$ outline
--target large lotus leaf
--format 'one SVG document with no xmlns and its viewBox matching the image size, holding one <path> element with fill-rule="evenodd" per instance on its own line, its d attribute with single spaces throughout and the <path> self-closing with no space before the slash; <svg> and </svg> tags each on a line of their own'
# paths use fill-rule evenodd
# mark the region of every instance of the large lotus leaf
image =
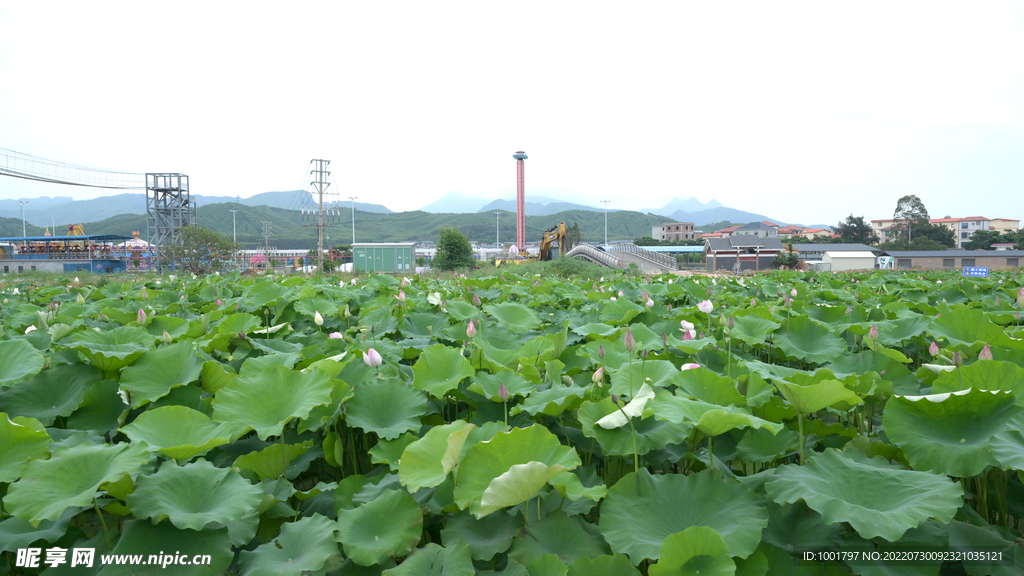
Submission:
<svg viewBox="0 0 1024 576">
<path fill-rule="evenodd" d="M 210 394 L 214 394 L 233 380 L 238 377 L 238 374 L 226 371 L 224 367 L 221 363 L 214 361 L 208 361 L 203 364 L 201 372 L 201 384 L 204 390 Z"/>
<path fill-rule="evenodd" d="M 346 420 L 349 425 L 360 428 L 368 432 L 373 432 L 382 438 L 390 440 L 398 437 L 405 432 L 417 430 L 421 427 L 420 417 L 426 414 L 428 410 L 427 399 L 423 393 L 397 379 L 390 379 L 361 384 L 356 389 L 355 396 L 346 403 Z"/>
<path fill-rule="evenodd" d="M 827 366 L 837 377 L 842 378 L 849 374 L 863 375 L 869 372 L 884 374 L 884 379 L 891 382 L 896 393 L 903 394 L 919 394 L 921 387 L 921 382 L 902 363 L 878 352 L 866 349 L 861 352 L 842 356 Z"/>
<path fill-rule="evenodd" d="M 597 440 L 607 455 L 630 455 L 634 453 L 633 435 L 631 429 L 625 426 L 612 429 L 606 429 L 597 425 L 598 421 L 619 411 L 618 407 L 611 402 L 610 398 L 605 398 L 599 402 L 584 402 L 577 413 L 584 435 Z M 662 448 L 669 444 L 676 444 L 688 441 L 692 430 L 692 423 L 675 424 L 650 418 L 632 420 L 636 431 L 636 452 L 642 456 L 654 449 Z"/>
<path fill-rule="evenodd" d="M 959 392 L 936 394 L 924 396 L 893 396 L 887 403 L 883 412 L 883 425 L 889 440 L 901 448 L 909 464 L 916 470 L 929 470 L 957 477 L 971 477 L 998 463 L 991 453 L 990 441 L 994 435 L 1004 430 L 1008 421 L 1024 412 L 1024 408 L 1017 405 L 1011 392 L 968 389 Z"/>
<path fill-rule="evenodd" d="M 657 563 L 650 567 L 650 576 L 735 576 L 736 566 L 730 555 L 728 547 L 720 534 L 713 529 L 705 526 L 691 526 L 685 530 L 668 536 L 663 543 L 660 557 Z"/>
<path fill-rule="evenodd" d="M 631 353 L 626 350 L 623 345 L 621 339 L 614 341 L 601 339 L 591 341 L 582 346 L 578 349 L 577 354 L 589 359 L 594 366 L 605 366 L 607 370 L 618 369 L 628 364 Z M 603 347 L 604 351 L 604 358 L 600 357 L 600 352 Z"/>
<path fill-rule="evenodd" d="M 972 388 L 982 390 L 1004 390 L 1013 391 L 1014 396 L 1018 398 L 1024 397 L 1024 368 L 1012 362 L 1004 361 L 979 361 L 969 365 L 960 367 L 959 371 L 943 371 L 934 379 L 932 391 L 937 393 L 957 391 Z"/>
<path fill-rule="evenodd" d="M 79 352 L 103 373 L 111 373 L 132 363 L 153 346 L 154 338 L 141 327 L 131 326 L 98 331 L 88 330 L 77 333 L 69 348 Z"/>
<path fill-rule="evenodd" d="M 52 425 L 57 416 L 66 417 L 71 415 L 83 401 L 87 392 L 100 381 L 100 374 L 91 366 L 80 364 L 61 364 L 41 372 L 30 380 L 0 392 L 0 411 L 13 415 L 31 417 L 37 419 L 45 425 Z"/>
<path fill-rule="evenodd" d="M 549 466 L 540 462 L 528 462 L 530 463 L 513 465 L 509 470 L 492 480 L 481 496 L 480 508 L 475 512 L 478 517 L 482 517 L 503 508 L 516 506 L 531 499 L 548 481 L 559 474 L 566 472 L 566 468 L 560 465 Z"/>
<path fill-rule="evenodd" d="M 626 556 L 619 554 L 605 555 L 594 557 L 580 557 L 576 559 L 569 565 L 566 576 L 640 576 L 640 572 L 631 564 Z"/>
<path fill-rule="evenodd" d="M 735 328 L 730 331 L 729 337 L 734 338 L 744 343 L 748 346 L 756 346 L 764 343 L 768 335 L 780 328 L 781 324 L 772 320 L 753 315 L 739 315 L 734 317 Z"/>
<path fill-rule="evenodd" d="M 280 285 L 272 281 L 262 281 L 251 286 L 245 293 L 245 300 L 247 304 L 256 308 L 262 307 L 286 296 L 289 292 L 289 288 Z"/>
<path fill-rule="evenodd" d="M 484 396 L 492 401 L 500 402 L 500 385 L 504 384 L 509 394 L 510 400 L 516 396 L 526 396 L 536 389 L 536 385 L 511 370 L 503 369 L 494 374 L 478 371 L 474 376 L 468 390 Z"/>
<path fill-rule="evenodd" d="M 236 436 L 226 424 L 215 424 L 205 414 L 184 406 L 163 406 L 142 413 L 130 424 L 120 429 L 134 442 L 143 442 L 170 458 L 180 462 L 186 461 L 215 447 L 231 442 Z"/>
<path fill-rule="evenodd" d="M 449 424 L 435 427 L 430 430 L 420 439 L 409 444 L 401 455 L 398 467 L 400 481 L 413 494 L 423 487 L 433 487 L 442 483 L 450 472 L 458 463 L 463 446 L 474 425 L 461 420 Z"/>
<path fill-rule="evenodd" d="M 620 328 L 601 323 L 596 323 L 592 322 L 581 326 L 572 327 L 572 331 L 577 334 L 586 338 L 607 337 L 617 333 Z"/>
<path fill-rule="evenodd" d="M 679 373 L 679 369 L 670 362 L 663 360 L 649 360 L 645 362 L 635 361 L 631 364 L 627 363 L 611 374 L 611 393 L 619 395 L 626 395 L 630 397 L 637 392 L 645 382 L 654 387 L 664 388 L 670 385 Z"/>
<path fill-rule="evenodd" d="M 135 576 L 141 573 L 158 573 L 179 574 L 189 576 L 218 576 L 225 573 L 234 557 L 227 529 L 201 531 L 181 530 L 167 523 L 155 525 L 150 522 L 141 520 L 128 520 L 123 523 L 123 532 L 111 554 L 124 557 L 137 556 L 146 562 L 151 555 L 164 554 L 160 561 L 160 566 L 141 570 L 139 565 L 113 563 L 105 566 L 98 572 L 98 576 Z M 183 556 L 189 564 L 176 564 L 174 560 Z M 200 561 L 196 556 L 208 555 L 208 560 Z M 77 566 L 71 573 L 77 573 L 83 566 Z M 162 564 L 163 560 L 167 562 L 166 570 Z M 70 559 L 72 555 L 70 550 L 66 556 Z"/>
<path fill-rule="evenodd" d="M 293 306 L 296 311 L 309 317 L 311 320 L 318 311 L 324 318 L 337 314 L 338 308 L 334 303 L 327 299 L 319 296 L 315 296 L 307 298 L 303 298 L 294 302 Z"/>
<path fill-rule="evenodd" d="M 566 499 L 574 501 L 584 498 L 588 498 L 596 502 L 604 498 L 607 493 L 607 487 L 602 483 L 592 467 L 579 467 L 574 470 L 563 472 L 553 477 L 548 483 Z M 584 486 L 584 480 L 589 484 Z"/>
<path fill-rule="evenodd" d="M 468 450 L 458 468 L 454 493 L 455 503 L 462 509 L 468 509 L 479 517 L 480 500 L 492 481 L 510 470 L 514 465 L 540 462 L 548 466 L 558 465 L 569 471 L 582 463 L 574 448 L 561 445 L 557 437 L 543 426 L 534 425 L 527 428 L 515 428 L 508 432 L 499 432 L 491 440 L 477 443 Z"/>
<path fill-rule="evenodd" d="M 502 303 L 500 304 L 489 304 L 482 307 L 485 312 L 493 317 L 507 329 L 518 334 L 533 330 L 539 327 L 541 323 L 537 313 L 521 304 L 515 303 Z"/>
<path fill-rule="evenodd" d="M 383 576 L 475 576 L 477 573 L 473 565 L 469 546 L 463 542 L 456 542 L 452 546 L 442 547 L 434 543 L 430 543 L 423 547 L 416 550 L 403 561 L 401 565 L 383 571 Z"/>
<path fill-rule="evenodd" d="M 225 525 L 239 520 L 251 510 L 258 506 L 263 498 L 263 490 L 247 481 L 236 472 L 227 468 L 218 468 L 206 460 L 199 460 L 194 463 L 178 466 L 166 462 L 155 474 L 139 476 L 134 492 L 128 495 L 127 504 L 137 518 L 152 518 L 156 523 L 166 518 L 175 526 L 182 529 L 201 530 L 209 523 L 216 522 Z"/>
<path fill-rule="evenodd" d="M 300 353 L 278 353 L 259 356 L 251 356 L 245 359 L 239 369 L 239 374 L 243 376 L 253 376 L 258 374 L 269 368 L 276 367 L 282 367 L 289 369 L 293 367 L 300 357 Z"/>
<path fill-rule="evenodd" d="M 700 431 L 709 436 L 717 436 L 736 428 L 764 428 L 775 434 L 783 429 L 783 425 L 756 417 L 745 409 L 737 406 L 721 406 L 679 396 L 663 391 L 646 405 L 654 413 L 655 418 L 675 423 L 687 421 L 692 422 Z"/>
<path fill-rule="evenodd" d="M 408 445 L 418 440 L 417 436 L 411 433 L 404 433 L 394 440 L 380 439 L 375 446 L 368 451 L 372 463 L 379 464 L 387 464 L 392 471 L 398 472 L 404 451 Z M 329 455 L 334 446 L 328 446 L 328 442 L 332 437 L 337 438 L 337 434 L 335 433 L 328 436 L 325 440 L 324 447 L 325 455 Z M 338 462 L 342 461 L 336 454 L 335 456 Z"/>
<path fill-rule="evenodd" d="M 338 511 L 338 530 L 337 539 L 343 546 L 346 555 L 359 565 L 369 566 L 405 556 L 410 553 L 418 542 L 422 531 L 423 517 L 419 505 L 407 492 L 400 490 L 386 490 L 373 500 L 353 509 L 342 509 Z"/>
<path fill-rule="evenodd" d="M 615 301 L 608 301 L 601 310 L 599 317 L 601 322 L 619 326 L 628 324 L 631 320 L 644 311 L 644 308 L 624 298 L 620 298 Z"/>
<path fill-rule="evenodd" d="M 213 401 L 214 419 L 243 428 L 254 429 L 261 440 L 265 440 L 270 436 L 279 436 L 285 424 L 292 418 L 306 418 L 313 407 L 331 402 L 332 387 L 326 374 L 317 370 L 298 372 L 282 367 L 271 367 L 255 375 L 239 377 L 218 391 Z"/>
<path fill-rule="evenodd" d="M 522 521 L 516 516 L 503 512 L 498 512 L 478 519 L 467 511 L 463 511 L 448 518 L 445 528 L 441 532 L 442 542 L 446 544 L 465 542 L 469 545 L 473 559 L 477 560 L 488 561 L 498 554 L 508 550 L 512 543 L 512 539 L 522 526 Z"/>
<path fill-rule="evenodd" d="M 578 516 L 567 516 L 565 512 L 558 510 L 547 515 L 538 522 L 534 522 L 524 527 L 513 541 L 512 547 L 508 554 L 509 558 L 528 565 L 544 555 L 553 554 L 564 564 L 568 564 L 581 557 L 598 557 L 609 553 L 608 547 L 595 527 Z"/>
<path fill-rule="evenodd" d="M 242 551 L 239 556 L 239 564 L 242 576 L 276 576 L 284 574 L 299 574 L 314 573 L 322 569 L 329 559 L 338 553 L 335 537 L 336 525 L 329 519 L 319 514 L 314 514 L 294 522 L 287 522 L 281 526 L 279 535 L 271 541 L 261 545 L 252 551 Z"/>
<path fill-rule="evenodd" d="M 26 340 L 9 340 L 0 342 L 0 389 L 19 383 L 39 373 L 44 368 L 44 355 Z"/>
<path fill-rule="evenodd" d="M 53 542 L 64 536 L 72 519 L 80 512 L 80 507 L 67 508 L 58 520 L 43 520 L 36 526 L 18 517 L 10 516 L 0 522 L 0 552 L 13 552 L 20 548 L 27 548 L 31 544 L 40 540 L 48 542 Z"/>
<path fill-rule="evenodd" d="M 117 481 L 126 473 L 133 474 L 150 459 L 144 447 L 125 444 L 107 445 L 82 444 L 77 446 L 57 449 L 48 460 L 31 460 L 23 470 L 19 480 L 11 484 L 4 500 L 4 506 L 10 514 L 31 522 L 56 519 L 70 506 L 90 506 L 101 483 Z"/>
<path fill-rule="evenodd" d="M 813 363 L 824 363 L 832 361 L 842 354 L 846 349 L 846 343 L 827 328 L 813 321 L 805 316 L 798 316 L 790 320 L 774 334 L 774 343 L 789 356 Z"/>
<path fill-rule="evenodd" d="M 137 408 L 148 402 L 154 401 L 168 394 L 172 388 L 188 384 L 199 378 L 202 370 L 202 365 L 192 340 L 184 340 L 178 343 L 153 349 L 145 353 L 131 366 L 124 369 L 120 381 L 120 389 L 129 393 L 132 408 Z"/>
<path fill-rule="evenodd" d="M 724 479 L 709 469 L 690 476 L 674 475 L 652 475 L 644 468 L 638 473 L 628 474 L 611 487 L 601 509 L 600 530 L 614 551 L 628 555 L 633 563 L 637 564 L 644 559 L 659 559 L 665 538 L 693 526 L 704 526 L 717 530 L 728 547 L 730 555 L 745 558 L 754 552 L 761 538 L 762 529 L 768 524 L 768 513 L 755 494 L 734 480 Z"/>
<path fill-rule="evenodd" d="M 420 390 L 426 391 L 437 398 L 441 398 L 451 390 L 457 388 L 462 379 L 474 375 L 475 371 L 467 358 L 463 356 L 459 348 L 449 347 L 442 344 L 437 344 L 424 350 L 413 367 L 414 379 L 413 385 Z"/>
<path fill-rule="evenodd" d="M 233 463 L 233 467 L 254 472 L 262 480 L 279 478 L 283 476 L 288 469 L 288 465 L 294 460 L 308 451 L 312 445 L 312 439 L 301 444 L 287 444 L 273 443 L 261 450 L 253 452 L 237 457 Z"/>
<path fill-rule="evenodd" d="M 38 420 L 22 417 L 17 417 L 10 419 L 6 413 L 0 413 L 0 483 L 8 483 L 16 480 L 31 459 L 45 458 L 50 455 L 49 447 L 51 440 L 44 427 Z"/>
<path fill-rule="evenodd" d="M 820 381 L 814 384 L 804 386 L 781 380 L 776 380 L 775 384 L 790 405 L 800 414 L 811 414 L 820 410 L 843 403 L 854 405 L 861 403 L 861 399 L 852 391 L 845 387 L 842 381 L 829 379 Z"/>
<path fill-rule="evenodd" d="M 780 467 L 765 483 L 766 492 L 776 503 L 787 504 L 803 499 L 810 508 L 821 514 L 825 524 L 847 522 L 864 538 L 882 537 L 892 542 L 898 541 L 908 529 L 916 527 L 931 517 L 948 523 L 962 504 L 963 488 L 947 477 L 928 472 L 910 470 L 891 464 L 881 456 L 869 458 L 857 450 L 840 453 L 832 448 L 811 456 L 805 466 L 787 465 Z"/>
<path fill-rule="evenodd" d="M 524 412 L 532 416 L 543 414 L 556 417 L 568 410 L 572 410 L 580 404 L 589 388 L 578 386 L 565 386 L 558 384 L 554 384 L 546 390 L 533 391 L 521 404 L 515 406 L 510 410 L 510 414 L 515 415 Z"/>
<path fill-rule="evenodd" d="M 540 556 L 525 565 L 526 566 L 511 558 L 507 567 L 502 573 L 511 572 L 511 576 L 566 576 L 568 568 L 565 563 L 556 554 L 549 553 Z"/>
<path fill-rule="evenodd" d="M 747 399 L 740 394 L 733 379 L 719 375 L 705 368 L 684 370 L 674 379 L 681 389 L 698 400 L 723 406 L 732 405 L 747 406 Z"/>
<path fill-rule="evenodd" d="M 933 336 L 946 338 L 950 345 L 971 348 L 975 346 L 980 349 L 986 342 L 992 346 L 1003 346 L 1012 345 L 1013 341 L 1008 338 L 1001 327 L 991 321 L 983 311 L 977 309 L 959 308 L 946 313 L 933 320 L 930 331 Z"/>
<path fill-rule="evenodd" d="M 991 447 L 993 456 L 1002 468 L 1024 471 L 1024 417 L 1019 416 L 1007 423 L 1005 429 L 993 436 L 989 443 Z"/>
<path fill-rule="evenodd" d="M 736 445 L 737 455 L 739 459 L 745 462 L 759 464 L 772 461 L 789 453 L 797 447 L 798 437 L 797 433 L 788 428 L 781 429 L 777 434 L 765 429 L 750 428 L 744 434 L 742 438 Z"/>
<path fill-rule="evenodd" d="M 229 334 L 247 333 L 262 326 L 262 320 L 256 316 L 245 313 L 233 313 L 225 317 L 218 326 L 218 333 Z"/>
</svg>

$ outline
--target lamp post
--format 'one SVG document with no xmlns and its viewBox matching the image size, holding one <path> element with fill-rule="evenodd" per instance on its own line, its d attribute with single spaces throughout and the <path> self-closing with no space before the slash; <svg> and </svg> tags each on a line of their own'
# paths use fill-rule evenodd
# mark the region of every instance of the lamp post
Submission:
<svg viewBox="0 0 1024 576">
<path fill-rule="evenodd" d="M 239 210 L 235 209 L 233 210 L 228 210 L 232 213 L 233 227 L 233 242 L 237 243 L 236 229 L 235 212 L 236 214 Z"/>
<path fill-rule="evenodd" d="M 17 202 L 21 204 L 22 217 L 23 223 L 23 237 L 27 237 L 25 222 L 24 205 L 28 203 L 28 200 L 17 200 Z"/>
<path fill-rule="evenodd" d="M 500 247 L 500 216 L 501 212 L 497 210 L 493 213 L 496 215 L 496 247 Z"/>
<path fill-rule="evenodd" d="M 55 220 L 56 216 L 51 216 L 51 230 L 52 230 L 51 234 L 55 235 L 56 233 L 55 224 Z"/>
<path fill-rule="evenodd" d="M 347 197 L 351 200 L 352 224 L 352 244 L 354 247 L 355 241 L 355 235 L 354 216 L 355 212 L 354 207 L 354 200 L 358 198 L 356 195 L 351 197 Z"/>
<path fill-rule="evenodd" d="M 608 243 L 607 224 L 607 204 L 611 201 L 605 200 L 599 201 L 604 204 L 605 218 L 605 241 L 604 243 L 607 248 Z"/>
</svg>

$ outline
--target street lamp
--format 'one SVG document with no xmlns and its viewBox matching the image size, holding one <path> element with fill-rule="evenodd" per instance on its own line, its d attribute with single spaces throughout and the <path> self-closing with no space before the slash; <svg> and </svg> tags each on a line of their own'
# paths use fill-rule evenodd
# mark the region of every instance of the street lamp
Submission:
<svg viewBox="0 0 1024 576">
<path fill-rule="evenodd" d="M 235 213 L 236 213 L 240 210 L 234 209 L 232 210 L 228 210 L 232 213 L 233 225 L 233 242 L 237 243 L 236 228 Z"/>
<path fill-rule="evenodd" d="M 21 204 L 22 217 L 23 223 L 23 237 L 27 237 L 25 222 L 24 205 L 28 203 L 28 200 L 17 200 L 17 202 Z"/>
<path fill-rule="evenodd" d="M 605 218 L 605 239 L 604 243 L 607 248 L 608 242 L 608 238 L 607 229 L 608 231 L 607 222 L 607 204 L 611 201 L 605 200 L 599 201 L 604 204 Z"/>
<path fill-rule="evenodd" d="M 55 220 L 56 216 L 51 216 L 51 228 L 52 232 L 51 232 L 55 237 L 56 233 L 55 224 Z"/>
<path fill-rule="evenodd" d="M 354 205 L 354 200 L 358 198 L 356 195 L 352 197 L 348 197 L 352 203 L 351 207 L 352 217 L 352 244 L 354 247 L 355 241 L 355 235 L 354 216 L 355 212 Z"/>
</svg>

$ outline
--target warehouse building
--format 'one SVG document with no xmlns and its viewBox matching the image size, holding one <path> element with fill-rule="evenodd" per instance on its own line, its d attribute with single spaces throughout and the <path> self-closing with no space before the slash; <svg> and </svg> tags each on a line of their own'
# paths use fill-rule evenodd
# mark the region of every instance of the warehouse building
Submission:
<svg viewBox="0 0 1024 576">
<path fill-rule="evenodd" d="M 1024 250 L 1001 251 L 989 250 L 947 250 L 945 251 L 890 251 L 886 253 L 895 259 L 895 269 L 914 269 L 927 270 L 960 269 L 967 267 L 983 267 L 993 269 L 1008 269 L 1021 267 L 1024 262 Z"/>
</svg>

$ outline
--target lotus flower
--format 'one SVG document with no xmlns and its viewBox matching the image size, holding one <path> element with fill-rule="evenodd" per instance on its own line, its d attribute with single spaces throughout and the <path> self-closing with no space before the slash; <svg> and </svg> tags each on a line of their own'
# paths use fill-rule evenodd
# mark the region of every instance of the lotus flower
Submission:
<svg viewBox="0 0 1024 576">
<path fill-rule="evenodd" d="M 683 333 L 682 339 L 683 341 L 687 341 L 695 339 L 696 331 L 694 330 L 685 330 Z"/>
<path fill-rule="evenodd" d="M 701 365 L 696 363 L 686 363 L 681 366 L 681 371 L 684 371 L 701 367 Z"/>
<path fill-rule="evenodd" d="M 941 280 L 937 280 L 937 284 L 942 284 L 942 281 Z"/>
<path fill-rule="evenodd" d="M 406 302 L 406 295 L 404 291 L 404 289 L 400 289 L 400 290 L 397 296 L 394 296 L 401 302 Z"/>
<path fill-rule="evenodd" d="M 730 330 L 730 331 L 735 327 L 735 323 L 734 318 L 731 314 L 727 321 L 727 326 Z"/>
<path fill-rule="evenodd" d="M 797 288 L 793 288 L 790 293 L 791 297 L 795 298 L 796 296 L 797 298 L 798 293 L 796 289 Z"/>
<path fill-rule="evenodd" d="M 168 276 L 169 281 L 173 283 L 175 280 L 176 282 L 177 276 L 175 275 L 169 275 L 169 278 Z"/>
<path fill-rule="evenodd" d="M 363 353 L 363 361 L 367 366 L 375 368 L 379 367 L 382 363 L 382 358 L 380 354 L 373 348 L 369 348 L 366 352 Z"/>
<path fill-rule="evenodd" d="M 218 307 L 222 305 L 222 301 L 218 299 L 214 301 Z"/>
<path fill-rule="evenodd" d="M 757 300 L 753 298 L 752 298 L 750 302 L 750 306 L 752 307 L 756 307 L 757 305 Z"/>
<path fill-rule="evenodd" d="M 793 299 L 788 297 L 786 297 L 784 301 L 784 305 L 787 309 L 791 308 L 793 303 Z"/>
<path fill-rule="evenodd" d="M 472 338 L 478 333 L 473 320 L 470 320 L 467 328 L 466 333 L 468 338 Z"/>
<path fill-rule="evenodd" d="M 74 279 L 74 283 L 76 283 L 76 284 L 80 282 L 79 277 L 76 276 Z"/>
<path fill-rule="evenodd" d="M 615 301 L 618 299 L 614 296 L 611 296 L 610 299 L 611 301 Z"/>
<path fill-rule="evenodd" d="M 343 316 L 347 319 L 351 317 L 351 313 L 348 305 L 346 303 L 346 305 L 343 312 Z"/>
<path fill-rule="evenodd" d="M 357 279 L 353 278 L 352 280 L 351 278 L 351 285 L 353 286 L 357 285 Z"/>
<path fill-rule="evenodd" d="M 148 293 L 145 288 L 143 288 L 141 294 L 142 298 L 147 299 L 148 299 Z"/>
<path fill-rule="evenodd" d="M 992 360 L 993 356 L 992 352 L 988 343 L 986 343 L 984 347 L 979 354 L 978 359 L 981 360 Z"/>
<path fill-rule="evenodd" d="M 1000 296 L 1001 295 L 997 294 L 995 300 L 995 306 L 1000 306 Z"/>
<path fill-rule="evenodd" d="M 163 330 L 162 339 L 165 344 L 169 344 L 173 341 L 169 333 L 165 330 Z"/>
<path fill-rule="evenodd" d="M 624 345 L 628 351 L 632 352 L 635 347 L 635 341 L 633 336 L 631 333 L 630 329 L 627 328 L 627 331 L 624 338 Z"/>
<path fill-rule="evenodd" d="M 30 326 L 26 328 L 25 332 L 24 332 L 26 335 L 33 331 L 37 330 L 37 327 L 33 325 L 30 325 Z"/>
<path fill-rule="evenodd" d="M 667 334 L 663 333 L 663 348 L 667 348 Z"/>
<path fill-rule="evenodd" d="M 314 317 L 314 321 L 315 323 L 318 327 L 323 325 L 324 324 L 324 320 L 322 316 L 319 312 L 320 311 L 315 311 Z"/>
<path fill-rule="evenodd" d="M 599 359 L 604 359 L 606 354 L 605 350 L 603 346 L 604 345 L 599 345 L 598 354 Z"/>
<path fill-rule="evenodd" d="M 246 333 L 244 332 L 239 332 L 238 334 L 237 332 L 237 337 L 241 340 L 245 340 L 247 337 Z"/>
<path fill-rule="evenodd" d="M 481 305 L 481 301 L 478 296 L 474 293 L 472 298 L 472 302 L 473 306 L 478 307 Z"/>
<path fill-rule="evenodd" d="M 952 358 L 954 366 L 961 366 L 963 363 L 962 358 L 959 352 L 959 351 L 953 353 L 953 358 Z"/>
<path fill-rule="evenodd" d="M 342 339 L 343 337 L 341 333 L 339 332 L 333 332 L 329 334 L 329 339 Z"/>
<path fill-rule="evenodd" d="M 932 341 L 930 346 L 929 347 L 929 351 L 930 355 L 934 357 L 935 356 L 939 353 L 939 348 L 935 341 Z"/>
<path fill-rule="evenodd" d="M 604 368 L 602 365 L 592 376 L 592 381 L 595 383 L 601 382 L 603 380 L 604 372 Z"/>
<path fill-rule="evenodd" d="M 709 313 L 713 311 L 714 307 L 710 300 L 704 300 L 697 305 L 698 310 L 706 314 L 711 314 Z"/>
<path fill-rule="evenodd" d="M 85 300 L 82 295 L 83 294 L 79 293 L 76 298 L 76 303 L 80 305 L 84 305 L 85 304 Z"/>
<path fill-rule="evenodd" d="M 1017 303 L 1020 307 L 1024 308 L 1024 287 L 1022 287 L 1018 289 L 1017 299 Z"/>
<path fill-rule="evenodd" d="M 645 289 L 642 293 L 642 297 L 641 300 L 644 301 L 649 300 L 649 296 L 647 291 Z"/>
<path fill-rule="evenodd" d="M 879 336 L 879 332 L 876 326 L 873 323 L 869 331 L 868 336 L 873 340 L 877 340 Z"/>
<path fill-rule="evenodd" d="M 20 295 L 20 292 L 18 288 L 16 286 L 13 290 L 13 295 Z"/>
<path fill-rule="evenodd" d="M 653 300 L 649 298 L 648 298 L 646 302 L 646 307 L 649 308 L 653 308 L 654 304 Z"/>
<path fill-rule="evenodd" d="M 620 297 L 624 297 L 624 294 L 620 289 L 617 294 L 619 298 Z M 14 292 L 17 293 L 17 291 Z"/>
<path fill-rule="evenodd" d="M 672 311 L 673 307 L 671 303 L 670 303 L 668 304 L 667 305 L 667 311 L 670 312 Z"/>
<path fill-rule="evenodd" d="M 411 282 L 409 280 L 407 277 L 403 277 L 402 281 L 401 282 L 401 287 L 404 287 L 402 288 L 409 286 Z"/>
<path fill-rule="evenodd" d="M 137 316 L 137 321 L 140 325 L 145 323 L 147 318 L 146 314 L 143 309 L 139 308 Z"/>
<path fill-rule="evenodd" d="M 848 306 L 847 307 L 844 314 L 849 315 L 852 313 L 852 308 Z"/>
</svg>

